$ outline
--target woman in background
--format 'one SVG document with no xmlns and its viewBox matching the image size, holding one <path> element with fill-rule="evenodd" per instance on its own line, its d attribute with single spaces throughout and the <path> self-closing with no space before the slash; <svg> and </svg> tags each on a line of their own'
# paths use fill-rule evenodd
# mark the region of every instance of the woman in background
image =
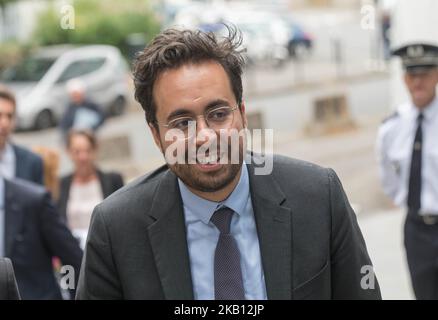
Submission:
<svg viewBox="0 0 438 320">
<path fill-rule="evenodd" d="M 83 240 L 87 233 L 90 221 L 91 215 L 95 206 L 112 193 L 123 186 L 123 180 L 120 174 L 112 172 L 103 172 L 96 166 L 97 152 L 98 146 L 96 137 L 91 131 L 83 130 L 74 130 L 69 132 L 67 139 L 67 151 L 74 165 L 74 172 L 62 178 L 60 182 L 60 191 L 58 205 L 59 213 L 66 219 L 67 223 L 73 232 Z"/>
</svg>

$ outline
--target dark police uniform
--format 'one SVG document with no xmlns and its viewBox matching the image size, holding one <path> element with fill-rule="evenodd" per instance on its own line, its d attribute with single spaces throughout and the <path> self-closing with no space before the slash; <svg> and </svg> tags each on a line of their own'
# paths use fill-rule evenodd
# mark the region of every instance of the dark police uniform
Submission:
<svg viewBox="0 0 438 320">
<path fill-rule="evenodd" d="M 377 141 L 379 154 L 380 174 L 384 191 L 398 205 L 407 208 L 407 214 L 404 231 L 404 240 L 407 259 L 413 287 L 417 299 L 438 299 L 438 100 L 436 96 L 433 101 L 422 111 L 409 101 L 399 106 L 396 112 L 382 123 L 380 127 Z M 419 73 L 438 67 L 438 46 L 427 44 L 412 44 L 400 48 L 392 53 L 401 57 L 406 73 Z"/>
</svg>

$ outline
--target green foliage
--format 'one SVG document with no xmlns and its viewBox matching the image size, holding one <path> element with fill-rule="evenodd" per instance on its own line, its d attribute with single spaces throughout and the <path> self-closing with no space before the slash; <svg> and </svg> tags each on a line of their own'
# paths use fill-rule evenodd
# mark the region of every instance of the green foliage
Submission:
<svg viewBox="0 0 438 320">
<path fill-rule="evenodd" d="M 32 49 L 26 46 L 23 46 L 15 42 L 5 42 L 0 44 L 0 72 L 2 72 L 4 68 L 8 67 L 17 63 Z"/>
<path fill-rule="evenodd" d="M 111 0 L 76 0 L 73 2 L 74 14 L 74 29 L 64 29 L 60 26 L 65 12 L 60 12 L 59 8 L 52 6 L 39 17 L 38 26 L 33 37 L 33 41 L 38 45 L 48 45 L 68 43 L 73 44 L 107 44 L 117 46 L 126 54 L 129 49 L 127 43 L 127 38 L 130 34 L 139 33 L 143 34 L 146 42 L 159 32 L 160 28 L 158 21 L 150 10 L 147 4 L 138 4 L 138 1 L 127 0 L 123 1 Z"/>
<path fill-rule="evenodd" d="M 0 0 L 0 8 L 5 8 L 7 4 L 14 2 L 17 2 L 17 0 Z"/>
</svg>

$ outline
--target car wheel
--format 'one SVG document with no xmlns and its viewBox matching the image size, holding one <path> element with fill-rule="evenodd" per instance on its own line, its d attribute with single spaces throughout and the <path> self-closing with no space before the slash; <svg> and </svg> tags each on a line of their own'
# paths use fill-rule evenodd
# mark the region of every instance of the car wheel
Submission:
<svg viewBox="0 0 438 320">
<path fill-rule="evenodd" d="M 43 110 L 37 115 L 34 126 L 36 130 L 41 130 L 50 128 L 54 126 L 55 124 L 54 117 L 51 111 L 49 110 Z"/>
<path fill-rule="evenodd" d="M 120 96 L 112 103 L 110 110 L 110 114 L 114 116 L 118 116 L 123 114 L 125 110 L 126 105 L 126 101 L 124 97 Z"/>
</svg>

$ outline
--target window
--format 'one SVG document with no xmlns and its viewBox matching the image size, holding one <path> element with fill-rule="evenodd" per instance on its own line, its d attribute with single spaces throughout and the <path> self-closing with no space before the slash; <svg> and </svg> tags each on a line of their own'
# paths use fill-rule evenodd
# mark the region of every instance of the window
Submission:
<svg viewBox="0 0 438 320">
<path fill-rule="evenodd" d="M 43 77 L 53 64 L 55 61 L 55 59 L 45 58 L 30 58 L 23 61 L 19 64 L 13 67 L 7 68 L 1 76 L 1 80 L 6 81 L 12 81 L 35 82 L 39 81 Z"/>
<path fill-rule="evenodd" d="M 71 79 L 82 76 L 88 74 L 97 70 L 105 63 L 106 59 L 104 58 L 92 58 L 90 59 L 79 60 L 70 64 L 64 71 L 61 75 L 57 82 L 60 83 L 65 82 Z"/>
</svg>

